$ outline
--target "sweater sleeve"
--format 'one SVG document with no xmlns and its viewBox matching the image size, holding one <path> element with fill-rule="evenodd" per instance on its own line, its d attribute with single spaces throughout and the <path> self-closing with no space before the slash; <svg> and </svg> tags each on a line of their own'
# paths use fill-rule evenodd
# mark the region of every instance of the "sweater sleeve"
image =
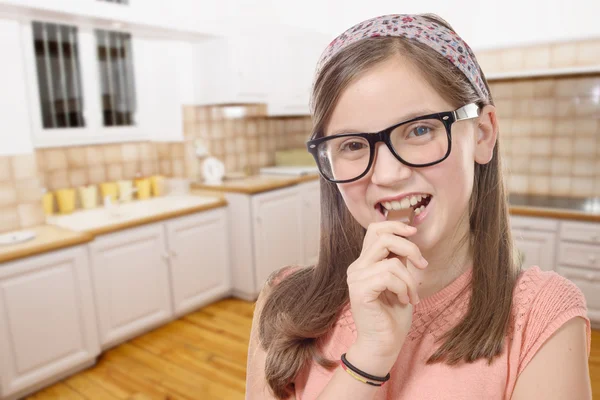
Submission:
<svg viewBox="0 0 600 400">
<path fill-rule="evenodd" d="M 587 315 L 587 308 L 585 298 L 580 289 L 569 280 L 554 272 L 543 272 L 549 276 L 537 294 L 532 300 L 531 308 L 524 329 L 518 371 L 518 375 L 522 372 L 540 348 L 561 326 L 574 317 L 581 317 L 585 320 L 588 357 L 591 349 L 591 330 L 590 321 Z"/>
</svg>

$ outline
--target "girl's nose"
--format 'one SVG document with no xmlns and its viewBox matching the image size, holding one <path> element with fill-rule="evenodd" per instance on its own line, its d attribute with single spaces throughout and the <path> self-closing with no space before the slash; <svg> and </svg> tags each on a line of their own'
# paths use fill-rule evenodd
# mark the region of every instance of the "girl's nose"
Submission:
<svg viewBox="0 0 600 400">
<path fill-rule="evenodd" d="M 374 184 L 384 186 L 394 186 L 396 183 L 409 178 L 412 172 L 411 168 L 405 165 L 399 161 L 385 144 L 380 142 L 376 144 L 376 146 L 371 173 L 371 180 Z"/>
</svg>

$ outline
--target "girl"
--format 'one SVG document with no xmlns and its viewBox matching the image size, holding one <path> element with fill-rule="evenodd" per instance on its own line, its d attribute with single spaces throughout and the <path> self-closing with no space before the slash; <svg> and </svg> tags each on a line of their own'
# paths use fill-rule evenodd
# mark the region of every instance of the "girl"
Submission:
<svg viewBox="0 0 600 400">
<path fill-rule="evenodd" d="M 257 300 L 249 348 L 246 397 L 250 399 L 552 399 L 591 399 L 588 365 L 591 335 L 584 296 L 574 284 L 554 272 L 546 272 L 535 266 L 524 271 L 514 254 L 500 156 L 496 112 L 490 89 L 471 49 L 446 22 L 433 15 L 386 15 L 362 22 L 337 37 L 325 50 L 318 65 L 311 102 L 314 131 L 308 146 L 320 169 L 322 216 L 319 260 L 316 266 L 287 268 L 272 276 Z M 408 210 L 415 219 L 403 223 L 397 210 Z"/>
</svg>

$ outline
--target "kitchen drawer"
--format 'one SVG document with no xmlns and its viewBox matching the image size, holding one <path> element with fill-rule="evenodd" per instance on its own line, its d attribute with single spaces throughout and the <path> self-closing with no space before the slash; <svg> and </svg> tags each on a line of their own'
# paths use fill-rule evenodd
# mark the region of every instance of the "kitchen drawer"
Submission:
<svg viewBox="0 0 600 400">
<path fill-rule="evenodd" d="M 599 314 L 600 310 L 600 271 L 596 271 L 582 268 L 573 267 L 562 265 L 557 266 L 557 272 L 562 276 L 568 279 L 580 288 L 585 297 L 590 318 Z"/>
<path fill-rule="evenodd" d="M 600 224 L 596 223 L 582 222 L 576 222 L 570 221 L 561 223 L 560 236 L 561 240 L 565 240 L 598 244 L 600 247 Z"/>
<path fill-rule="evenodd" d="M 514 229 L 531 230 L 542 231 L 557 232 L 559 228 L 559 224 L 557 220 L 555 220 L 548 218 L 524 217 L 520 216 L 511 216 L 510 218 L 511 228 Z"/>
<path fill-rule="evenodd" d="M 561 242 L 559 245 L 559 249 L 558 264 L 590 268 L 600 270 L 600 245 L 594 245 L 566 242 Z"/>
</svg>

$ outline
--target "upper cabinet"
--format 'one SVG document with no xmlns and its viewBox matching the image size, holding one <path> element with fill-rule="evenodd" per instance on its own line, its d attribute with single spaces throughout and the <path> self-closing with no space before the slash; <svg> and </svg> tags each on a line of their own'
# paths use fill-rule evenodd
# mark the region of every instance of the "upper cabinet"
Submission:
<svg viewBox="0 0 600 400">
<path fill-rule="evenodd" d="M 327 35 L 282 28 L 280 33 L 274 34 L 266 32 L 205 40 L 194 45 L 194 55 L 195 79 L 194 98 L 195 104 L 260 103 L 268 103 L 268 114 L 272 116 L 285 115 L 309 115 L 309 98 L 317 60 L 328 42 Z"/>
<path fill-rule="evenodd" d="M 195 44 L 194 48 L 195 84 L 195 93 L 194 98 L 195 104 L 240 103 L 267 102 L 269 88 L 266 84 L 269 78 L 270 69 L 269 64 L 272 53 L 267 47 L 263 37 L 252 34 L 246 36 L 226 37 L 208 39 Z"/>
<path fill-rule="evenodd" d="M 24 72 L 24 63 L 19 39 L 20 35 L 20 26 L 19 21 L 0 19 L 0 48 L 4 62 L 0 63 L 0 100 L 0 118 L 4 126 L 0 131 L 0 155 L 27 153 L 32 151 L 32 146 L 30 134 L 31 130 L 27 95 L 26 76 Z"/>
<path fill-rule="evenodd" d="M 275 56 L 269 63 L 270 77 L 264 83 L 269 86 L 268 112 L 270 116 L 285 115 L 309 115 L 309 102 L 311 89 L 317 62 L 322 52 L 328 44 L 328 35 L 311 32 L 290 32 L 273 38 L 272 51 Z"/>
<path fill-rule="evenodd" d="M 143 70 L 144 60 L 136 57 L 137 41 L 129 32 L 117 31 L 53 22 L 41 18 L 23 21 L 21 40 L 28 92 L 33 142 L 36 147 L 46 147 L 141 139 L 147 135 L 140 128 L 139 116 L 144 104 L 138 104 L 139 75 Z"/>
</svg>

